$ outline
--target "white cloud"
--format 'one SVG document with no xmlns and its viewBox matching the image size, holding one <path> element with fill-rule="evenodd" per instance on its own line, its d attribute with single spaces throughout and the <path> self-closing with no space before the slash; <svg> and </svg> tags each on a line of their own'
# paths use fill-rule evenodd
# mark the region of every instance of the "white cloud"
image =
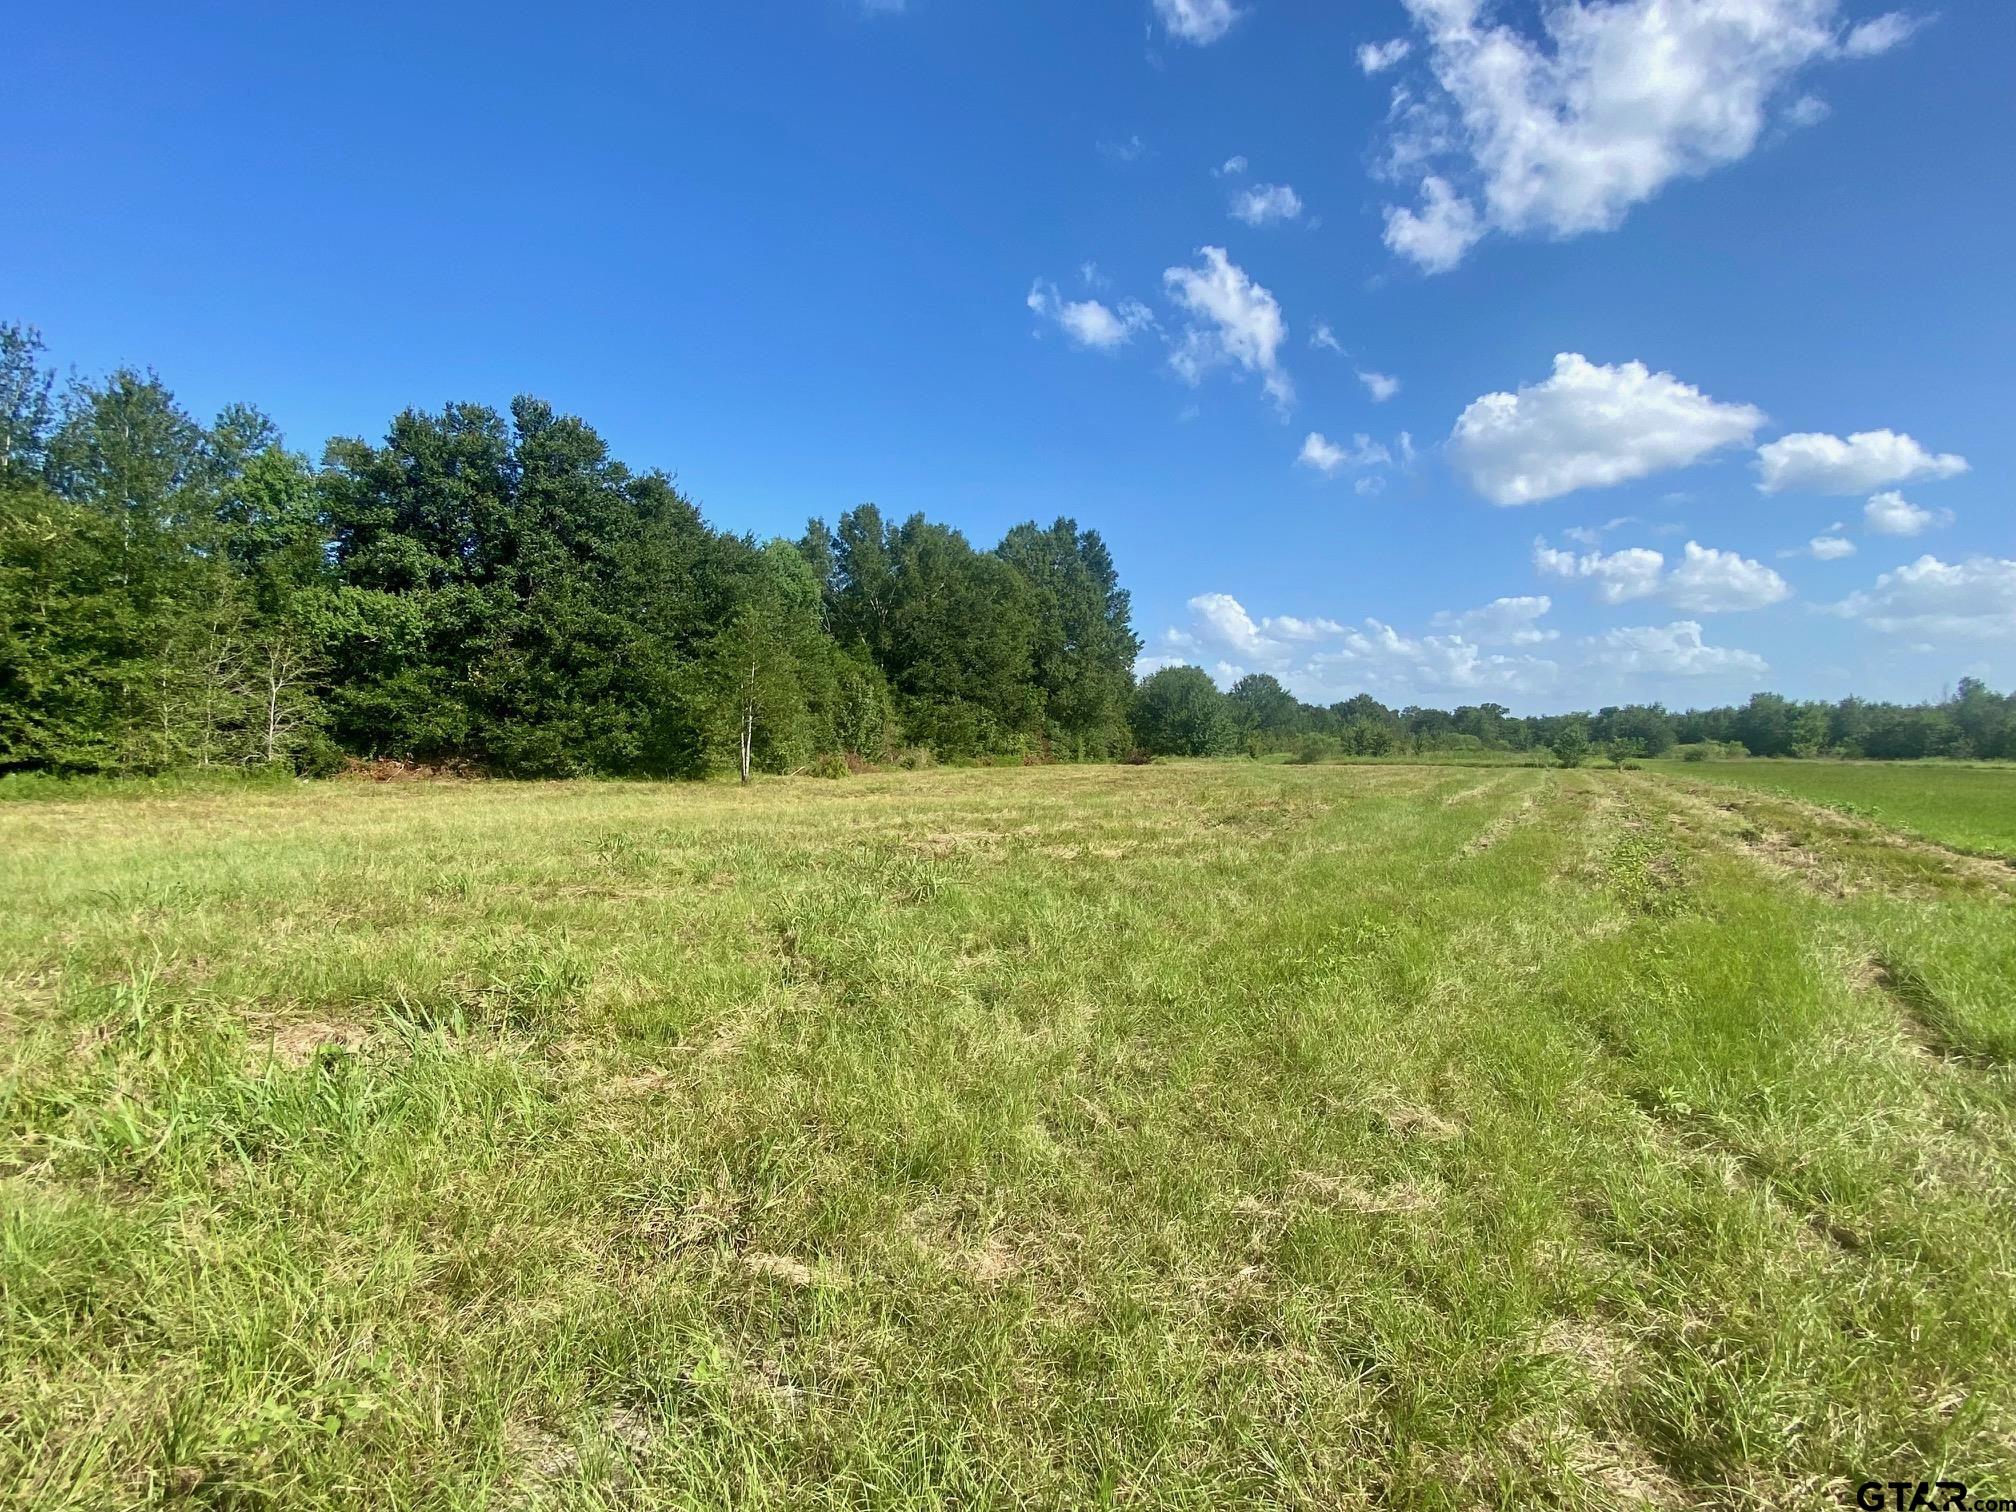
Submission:
<svg viewBox="0 0 2016 1512">
<path fill-rule="evenodd" d="M 1236 155 L 1227 159 L 1220 168 L 1214 171 L 1214 176 L 1236 176 L 1244 174 L 1249 166 L 1248 158 L 1243 155 Z"/>
<path fill-rule="evenodd" d="M 1932 454 L 1907 434 L 1881 429 L 1850 434 L 1846 440 L 1828 433 L 1792 433 L 1757 449 L 1761 490 L 1768 493 L 1798 490 L 1829 494 L 1853 494 L 1919 478 L 1946 478 L 1968 471 L 1968 462 L 1958 454 Z"/>
<path fill-rule="evenodd" d="M 1312 332 L 1309 345 L 1316 348 L 1326 348 L 1341 354 L 1345 351 L 1329 324 L 1319 322 Z"/>
<path fill-rule="evenodd" d="M 1293 400 L 1293 384 L 1278 363 L 1278 350 L 1287 333 L 1278 300 L 1230 260 L 1222 248 L 1207 245 L 1198 252 L 1203 261 L 1200 267 L 1171 267 L 1163 275 L 1171 298 L 1197 320 L 1188 326 L 1170 358 L 1172 368 L 1194 386 L 1213 368 L 1229 363 L 1261 376 L 1265 391 L 1284 407 Z"/>
<path fill-rule="evenodd" d="M 1434 91 L 1397 98 L 1386 169 L 1395 174 L 1433 168 L 1422 181 L 1423 211 L 1388 210 L 1388 246 L 1435 272 L 1454 266 L 1487 227 L 1515 234 L 1562 237 L 1615 228 L 1632 207 L 1653 197 L 1673 180 L 1700 176 L 1746 157 L 1761 139 L 1773 102 L 1787 82 L 1810 64 L 1839 56 L 1870 56 L 1902 39 L 1892 18 L 1866 23 L 1837 41 L 1833 22 L 1837 0 L 1556 0 L 1539 8 L 1543 38 L 1489 18 L 1487 0 L 1405 0 L 1426 41 Z M 1477 183 L 1483 210 L 1452 194 L 1450 172 Z"/>
<path fill-rule="evenodd" d="M 1917 535 L 1935 525 L 1950 523 L 1953 517 L 1950 511 L 1932 511 L 1911 503 L 1898 492 L 1891 490 L 1877 493 L 1868 500 L 1864 509 L 1865 527 L 1873 533 L 1908 537 Z"/>
<path fill-rule="evenodd" d="M 1902 12 L 1890 12 L 1859 24 L 1852 28 L 1842 41 L 1841 50 L 1847 57 L 1860 58 L 1876 56 L 1902 44 L 1924 23 L 1924 18 L 1911 16 Z"/>
<path fill-rule="evenodd" d="M 1592 584 L 1601 603 L 1617 604 L 1658 596 L 1680 609 L 1698 614 L 1762 608 L 1790 597 L 1793 590 L 1775 570 L 1739 554 L 1687 542 L 1681 559 L 1668 571 L 1664 554 L 1651 548 L 1633 547 L 1606 554 L 1597 550 L 1580 554 L 1549 547 L 1544 538 L 1534 542 L 1533 565 L 1543 576 Z"/>
<path fill-rule="evenodd" d="M 1791 597 L 1791 586 L 1773 569 L 1735 552 L 1702 547 L 1690 540 L 1684 548 L 1684 555 L 1663 583 L 1662 594 L 1666 601 L 1684 611 L 1708 613 L 1758 609 Z"/>
<path fill-rule="evenodd" d="M 1537 502 L 1582 488 L 1608 486 L 1694 462 L 1723 447 L 1747 442 L 1766 417 L 1752 405 L 1719 403 L 1667 372 L 1652 373 L 1640 362 L 1597 366 L 1575 352 L 1556 355 L 1553 375 L 1542 382 L 1480 397 L 1461 414 L 1451 435 L 1451 456 L 1474 488 L 1493 503 L 1507 506 Z"/>
<path fill-rule="evenodd" d="M 1437 273 L 1453 269 L 1484 234 L 1485 228 L 1474 204 L 1456 192 L 1447 180 L 1437 175 L 1428 175 L 1421 182 L 1423 202 L 1418 210 L 1388 206 L 1385 211 L 1384 243 L 1390 250 L 1410 258 L 1426 272 Z"/>
<path fill-rule="evenodd" d="M 1861 619 L 1883 633 L 1974 639 L 2016 638 L 2016 560 L 1975 556 L 1951 565 L 1927 553 L 1915 562 L 1879 576 L 1871 589 L 1856 593 L 1831 608 L 1838 614 Z"/>
<path fill-rule="evenodd" d="M 1299 464 L 1310 466 L 1332 477 L 1346 466 L 1360 469 L 1390 466 L 1393 459 L 1389 449 L 1362 433 L 1355 434 L 1349 450 L 1330 441 L 1320 432 L 1311 432 L 1306 436 L 1297 460 Z"/>
<path fill-rule="evenodd" d="M 1788 125 L 1800 128 L 1812 127 L 1825 121 L 1831 114 L 1831 109 L 1825 101 L 1816 96 L 1809 94 L 1799 98 L 1785 109 L 1784 118 Z"/>
<path fill-rule="evenodd" d="M 1297 459 L 1299 464 L 1312 467 L 1328 475 L 1333 475 L 1344 467 L 1348 459 L 1347 454 L 1342 448 L 1329 441 L 1319 432 L 1311 432 L 1306 437 Z"/>
<path fill-rule="evenodd" d="M 1560 670 L 1555 662 L 1527 654 L 1492 653 L 1461 635 L 1408 636 L 1376 618 L 1366 618 L 1363 629 L 1346 630 L 1335 648 L 1309 658 L 1307 676 L 1328 691 L 1366 689 L 1420 693 L 1501 694 L 1536 691 L 1551 685 Z"/>
<path fill-rule="evenodd" d="M 1560 684 L 1564 665 L 1537 649 L 1562 638 L 1542 623 L 1554 605 L 1546 595 L 1503 597 L 1475 609 L 1438 612 L 1426 633 L 1412 634 L 1374 616 L 1350 624 L 1327 618 L 1254 615 L 1230 593 L 1205 593 L 1191 599 L 1189 628 L 1169 630 L 1139 666 L 1145 670 L 1185 662 L 1205 666 L 1224 684 L 1249 670 L 1270 672 L 1304 699 L 1323 703 L 1368 690 L 1394 704 L 1418 701 L 1462 702 L 1544 692 Z M 1574 642 L 1573 671 L 1584 685 L 1601 676 L 1646 680 L 1716 677 L 1735 680 L 1761 677 L 1769 670 L 1764 659 L 1751 651 L 1707 644 L 1699 621 L 1683 619 L 1667 624 L 1618 628 Z"/>
<path fill-rule="evenodd" d="M 1384 402 L 1392 398 L 1399 392 L 1401 385 L 1397 378 L 1374 371 L 1358 370 L 1357 376 L 1367 389 L 1374 402 Z"/>
<path fill-rule="evenodd" d="M 1559 631 L 1541 628 L 1536 622 L 1551 610 L 1553 600 L 1545 594 L 1513 597 L 1501 597 L 1482 607 L 1461 612 L 1441 611 L 1435 614 L 1431 622 L 1435 628 L 1452 630 L 1480 643 L 1538 644 L 1558 638 Z"/>
<path fill-rule="evenodd" d="M 1721 674 L 1764 675 L 1769 666 L 1759 655 L 1746 650 L 1709 646 L 1704 641 L 1700 623 L 1684 619 L 1664 626 L 1620 627 L 1585 640 L 1590 663 L 1618 673 L 1660 676 L 1707 676 Z"/>
<path fill-rule="evenodd" d="M 1138 160 L 1146 153 L 1146 144 L 1137 133 L 1124 140 L 1102 140 L 1097 144 L 1100 154 L 1115 162 L 1128 163 Z"/>
<path fill-rule="evenodd" d="M 1172 629 L 1165 634 L 1165 642 L 1173 648 L 1196 651 L 1206 648 L 1233 654 L 1263 667 L 1277 667 L 1301 647 L 1340 633 L 1344 627 L 1331 619 L 1273 615 L 1256 622 L 1241 603 L 1229 594 L 1211 592 L 1192 597 L 1187 605 L 1193 617 L 1194 633 Z"/>
<path fill-rule="evenodd" d="M 1660 590 L 1665 558 L 1659 551 L 1640 547 L 1626 548 L 1613 553 L 1589 552 L 1582 555 L 1549 547 L 1543 538 L 1534 544 L 1533 564 L 1542 575 L 1569 581 L 1591 582 L 1601 603 L 1618 604 L 1651 596 Z"/>
<path fill-rule="evenodd" d="M 1412 50 L 1412 45 L 1408 38 L 1400 37 L 1381 43 L 1362 43 L 1357 50 L 1357 61 L 1362 71 L 1369 76 L 1385 71 L 1405 60 Z"/>
<path fill-rule="evenodd" d="M 1230 214 L 1250 226 L 1258 227 L 1300 217 L 1304 207 L 1296 191 L 1289 185 L 1258 184 L 1240 192 L 1233 198 Z"/>
<path fill-rule="evenodd" d="M 1256 620 L 1231 594 L 1206 593 L 1189 600 L 1193 631 L 1169 630 L 1163 638 L 1165 653 L 1151 659 L 1157 666 L 1219 658 L 1217 676 L 1227 682 L 1249 668 L 1271 672 L 1306 697 L 1333 698 L 1370 687 L 1416 695 L 1455 691 L 1489 693 L 1529 691 L 1550 685 L 1558 669 L 1554 663 L 1525 654 L 1509 655 L 1488 652 L 1481 643 L 1492 639 L 1527 643 L 1532 619 L 1544 612 L 1547 600 L 1506 600 L 1473 613 L 1477 633 L 1410 637 L 1375 619 L 1364 620 L 1362 628 L 1345 626 L 1332 619 L 1271 616 Z"/>
<path fill-rule="evenodd" d="M 1169 35 L 1178 40 L 1197 45 L 1209 45 L 1223 38 L 1243 13 L 1228 0 L 1154 0 L 1154 11 Z"/>
<path fill-rule="evenodd" d="M 902 14 L 907 8 L 907 0 L 861 0 L 861 10 L 865 15 L 872 16 Z"/>
<path fill-rule="evenodd" d="M 1812 538 L 1808 544 L 1807 552 L 1815 559 L 1825 561 L 1838 560 L 1855 554 L 1857 549 L 1854 542 L 1844 537 L 1823 534 Z"/>
<path fill-rule="evenodd" d="M 1076 345 L 1096 350 L 1113 351 L 1129 342 L 1136 333 L 1153 325 L 1152 313 L 1137 301 L 1124 300 L 1114 309 L 1095 299 L 1073 301 L 1062 298 L 1054 285 L 1039 279 L 1033 285 L 1024 303 L 1033 312 L 1056 323 Z"/>
</svg>

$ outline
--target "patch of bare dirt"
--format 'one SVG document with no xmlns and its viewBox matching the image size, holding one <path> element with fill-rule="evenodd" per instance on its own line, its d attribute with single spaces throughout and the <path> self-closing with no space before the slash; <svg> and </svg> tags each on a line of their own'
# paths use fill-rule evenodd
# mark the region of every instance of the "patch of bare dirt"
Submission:
<svg viewBox="0 0 2016 1512">
<path fill-rule="evenodd" d="M 791 1256 L 752 1250 L 739 1255 L 740 1264 L 748 1271 L 794 1288 L 811 1287 L 819 1281 L 819 1272 L 810 1264 Z"/>
<path fill-rule="evenodd" d="M 1388 1128 L 1399 1137 L 1426 1140 L 1432 1142 L 1445 1142 L 1459 1137 L 1462 1131 L 1459 1125 L 1427 1108 L 1404 1102 L 1392 1102 L 1382 1109 L 1381 1115 Z"/>
<path fill-rule="evenodd" d="M 326 1051 L 354 1053 L 362 1049 L 368 1040 L 368 1032 L 357 1024 L 312 1021 L 281 1026 L 273 1029 L 265 1042 L 254 1047 L 254 1058 L 263 1061 L 269 1060 L 290 1069 L 297 1069 L 314 1061 Z"/>
</svg>

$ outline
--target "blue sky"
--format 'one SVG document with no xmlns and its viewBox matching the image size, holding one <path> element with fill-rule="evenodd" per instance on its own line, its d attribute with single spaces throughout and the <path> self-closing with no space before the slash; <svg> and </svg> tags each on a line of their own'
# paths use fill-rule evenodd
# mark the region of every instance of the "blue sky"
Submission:
<svg viewBox="0 0 2016 1512">
<path fill-rule="evenodd" d="M 1273 0 L 777 0 L 751 5 L 44 6 L 14 18 L 0 138 L 10 214 L 0 245 L 0 316 L 39 324 L 55 356 L 85 371 L 152 363 L 198 411 L 248 398 L 311 452 L 331 433 L 378 435 L 397 408 L 535 392 L 592 420 L 628 462 L 671 470 L 721 526 L 781 534 L 865 500 L 948 520 L 985 544 L 1018 519 L 1068 513 L 1108 536 L 1133 594 L 1147 658 L 1276 673 L 1303 695 L 1558 709 L 1638 697 L 1707 704 L 1768 686 L 1799 695 L 1926 697 L 1966 672 L 2016 684 L 2012 244 L 2016 242 L 2016 29 L 2002 0 L 1898 12 L 1852 0 L 1617 0 L 1614 4 Z"/>
</svg>

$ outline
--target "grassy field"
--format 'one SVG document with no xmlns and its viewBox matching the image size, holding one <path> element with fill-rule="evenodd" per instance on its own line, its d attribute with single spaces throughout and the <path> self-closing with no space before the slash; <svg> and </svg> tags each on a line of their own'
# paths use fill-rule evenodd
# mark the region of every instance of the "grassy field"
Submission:
<svg viewBox="0 0 2016 1512">
<path fill-rule="evenodd" d="M 1861 1479 L 1953 1479 L 2016 1496 L 2016 871 L 1764 795 L 1635 772 L 1229 764 L 925 773 L 753 786 L 363 784 L 127 801 L 9 805 L 0 815 L 0 1498 L 12 1507 L 1058 1507 L 1562 1508 L 1807 1506 Z"/>
<path fill-rule="evenodd" d="M 1976 766 L 1921 762 L 1769 761 L 1655 764 L 1670 775 L 1775 792 L 1831 807 L 1975 853 L 2016 858 L 2016 765 Z"/>
</svg>

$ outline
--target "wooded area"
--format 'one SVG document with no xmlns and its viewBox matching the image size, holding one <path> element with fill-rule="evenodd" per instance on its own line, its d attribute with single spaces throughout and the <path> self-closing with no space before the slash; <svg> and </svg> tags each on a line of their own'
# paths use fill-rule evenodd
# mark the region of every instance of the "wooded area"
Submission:
<svg viewBox="0 0 2016 1512">
<path fill-rule="evenodd" d="M 380 444 L 337 437 L 312 464 L 256 408 L 232 404 L 206 426 L 189 414 L 155 374 L 128 369 L 58 389 L 33 328 L 0 325 L 0 772 L 155 773 L 193 767 L 276 765 L 318 775 L 355 758 L 447 764 L 506 776 L 701 776 L 713 771 L 845 770 L 846 760 L 1069 759 L 1277 752 L 1356 755 L 1553 747 L 1567 730 L 1656 757 L 1683 743 L 1701 754 L 2016 757 L 2016 701 L 1969 679 L 1940 704 L 1802 703 L 1760 693 L 1742 707 L 1671 713 L 1656 704 L 1522 718 L 1498 704 L 1392 709 L 1363 693 L 1324 708 L 1299 701 L 1269 674 L 1247 675 L 1225 694 L 1197 667 L 1166 668 L 1135 686 L 1139 642 L 1110 551 L 1071 518 L 1016 526 L 990 551 L 920 514 L 895 523 L 866 503 L 787 542 L 716 531 L 663 472 L 629 470 L 584 421 L 522 396 L 505 415 L 473 403 L 399 414 Z"/>
</svg>

